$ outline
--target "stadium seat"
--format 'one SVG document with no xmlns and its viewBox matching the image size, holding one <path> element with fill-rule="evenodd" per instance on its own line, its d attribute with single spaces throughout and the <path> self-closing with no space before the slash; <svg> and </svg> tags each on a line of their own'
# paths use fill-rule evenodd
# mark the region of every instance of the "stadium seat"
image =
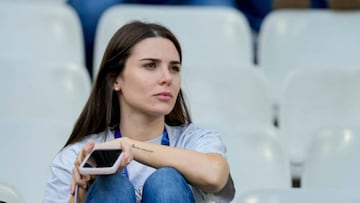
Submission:
<svg viewBox="0 0 360 203">
<path fill-rule="evenodd" d="M 112 7 L 105 11 L 100 20 L 97 29 L 95 38 L 93 75 L 96 77 L 103 54 L 108 42 L 113 34 L 123 25 L 133 20 L 138 20 L 163 24 L 173 31 L 182 45 L 183 53 L 183 63 L 184 67 L 198 65 L 206 66 L 210 64 L 217 65 L 221 68 L 229 64 L 234 65 L 241 63 L 252 63 L 253 55 L 251 33 L 250 28 L 245 17 L 237 10 L 233 8 L 214 6 L 182 6 L 138 5 L 119 5 Z"/>
<path fill-rule="evenodd" d="M 69 136 L 72 127 L 69 123 L 58 120 L 27 118 L 23 118 L 19 117 L 14 119 L 0 119 L 0 126 L 2 133 L 0 145 L 0 154 L 1 166 L 0 181 L 6 183 L 15 187 L 26 201 L 30 203 L 43 201 L 46 182 L 48 177 L 50 163 L 57 153 L 59 152 Z"/>
<path fill-rule="evenodd" d="M 340 68 L 351 66 L 359 67 L 360 63 L 360 37 L 360 12 L 356 11 L 352 11 L 338 12 L 330 10 L 310 9 L 297 9 L 295 10 L 283 9 L 281 10 L 275 10 L 266 17 L 263 23 L 259 34 L 258 61 L 260 67 L 264 69 L 266 75 L 270 80 L 274 104 L 277 108 L 281 108 L 278 104 L 283 81 L 287 73 L 292 69 L 304 66 L 312 66 L 313 68 L 325 66 L 336 66 Z"/>
<path fill-rule="evenodd" d="M 20 193 L 16 188 L 8 184 L 0 182 L 0 202 L 11 203 L 23 203 L 25 202 Z"/>
<path fill-rule="evenodd" d="M 233 202 L 236 202 L 241 196 L 250 191 L 260 189 L 290 189 L 291 187 L 290 162 L 282 146 L 277 133 L 270 129 L 263 129 L 251 130 L 234 126 L 226 132 L 231 133 L 231 138 L 228 136 L 224 137 L 224 141 L 227 146 L 227 155 L 230 167 L 230 169 L 236 189 L 236 195 Z"/>
<path fill-rule="evenodd" d="M 28 2 L 6 1 L 0 1 L 0 25 L 1 29 L 0 36 L 0 60 L 12 60 L 28 62 L 37 62 L 46 60 L 53 63 L 68 61 L 85 67 L 85 62 L 84 45 L 82 31 L 78 16 L 72 8 L 64 3 L 58 3 L 39 1 Z"/>
<path fill-rule="evenodd" d="M 215 65 L 201 66 L 189 66 L 182 69 L 182 87 L 192 118 L 193 122 L 205 128 L 215 129 L 219 131 L 225 144 L 227 145 L 227 154 L 233 179 L 235 183 L 237 194 L 254 188 L 263 187 L 290 187 L 291 182 L 289 168 L 289 163 L 279 146 L 274 127 L 272 122 L 273 116 L 271 106 L 271 99 L 268 91 L 266 79 L 262 71 L 251 66 L 247 66 L 238 64 L 240 66 L 224 66 L 221 68 Z"/>
<path fill-rule="evenodd" d="M 0 118 L 41 118 L 65 120 L 70 123 L 74 123 L 82 109 L 89 95 L 91 86 L 90 77 L 84 67 L 70 63 L 58 64 L 52 63 L 50 64 L 46 62 L 34 64 L 18 62 L 0 61 L 0 90 L 2 97 L 0 101 Z"/>
<path fill-rule="evenodd" d="M 318 189 L 320 190 L 300 189 L 267 189 L 263 190 L 255 190 L 251 191 L 244 195 L 237 201 L 233 201 L 233 203 L 321 203 L 354 203 L 359 202 L 360 199 L 358 195 L 348 191 L 334 190 L 326 190 Z"/>
<path fill-rule="evenodd" d="M 360 127 L 354 128 L 350 126 L 349 127 L 335 128 L 327 128 L 318 132 L 312 141 L 310 147 L 304 166 L 304 172 L 302 176 L 302 187 L 307 188 L 316 188 L 314 189 L 324 188 L 336 190 L 339 189 L 353 190 L 358 192 L 360 188 Z"/>
<path fill-rule="evenodd" d="M 289 162 L 280 144 L 275 130 L 273 124 L 273 118 L 270 94 L 267 87 L 267 81 L 262 71 L 253 67 L 239 64 L 238 66 L 224 66 L 220 67 L 216 65 L 200 66 L 187 66 L 182 69 L 182 87 L 192 118 L 193 122 L 205 128 L 215 129 L 220 132 L 223 140 L 227 146 L 227 154 L 233 179 L 235 183 L 237 195 L 251 189 L 268 187 L 275 188 L 289 188 L 291 183 Z"/>
<path fill-rule="evenodd" d="M 306 156 L 309 150 L 309 147 L 315 133 L 319 130 L 330 127 L 355 125 L 360 123 L 360 79 L 360 69 L 354 68 L 325 68 L 305 68 L 292 70 L 285 79 L 284 90 L 281 95 L 279 117 L 280 126 L 279 127 L 281 139 L 286 147 L 292 164 L 292 173 L 293 177 L 300 177 Z"/>
<path fill-rule="evenodd" d="M 205 127 L 230 128 L 234 125 L 257 129 L 258 128 L 267 128 L 273 126 L 273 113 L 271 107 L 271 101 L 269 89 L 267 87 L 267 81 L 262 70 L 257 69 L 250 65 L 243 65 L 239 64 L 236 66 L 225 66 L 220 67 L 216 65 L 198 66 L 187 66 L 182 69 L 182 87 L 186 99 L 194 122 Z"/>
</svg>

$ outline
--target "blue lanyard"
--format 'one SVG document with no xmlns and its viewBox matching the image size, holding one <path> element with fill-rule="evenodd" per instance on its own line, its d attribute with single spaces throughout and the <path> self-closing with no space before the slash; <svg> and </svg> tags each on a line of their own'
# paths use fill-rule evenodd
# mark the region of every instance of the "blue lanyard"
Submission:
<svg viewBox="0 0 360 203">
<path fill-rule="evenodd" d="M 165 127 L 162 135 L 161 144 L 167 146 L 169 146 L 170 145 L 169 140 L 168 134 L 166 129 Z M 115 129 L 114 138 L 117 139 L 115 138 L 119 138 L 121 137 L 121 133 L 119 128 L 118 125 Z M 127 177 L 129 178 L 128 174 L 127 167 L 126 167 L 122 169 L 121 172 L 122 175 Z"/>
</svg>

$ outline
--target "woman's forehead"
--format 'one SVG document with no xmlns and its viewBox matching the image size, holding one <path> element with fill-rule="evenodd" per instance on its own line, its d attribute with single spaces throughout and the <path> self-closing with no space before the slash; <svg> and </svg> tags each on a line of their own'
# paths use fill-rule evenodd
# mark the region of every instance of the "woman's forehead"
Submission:
<svg viewBox="0 0 360 203">
<path fill-rule="evenodd" d="M 158 58 L 158 57 L 162 58 L 163 57 L 172 58 L 172 60 L 180 60 L 180 57 L 178 51 L 172 41 L 166 38 L 160 37 L 150 37 L 152 38 L 147 38 L 139 42 L 133 47 L 131 56 L 132 55 L 135 57 L 153 57 Z"/>
</svg>

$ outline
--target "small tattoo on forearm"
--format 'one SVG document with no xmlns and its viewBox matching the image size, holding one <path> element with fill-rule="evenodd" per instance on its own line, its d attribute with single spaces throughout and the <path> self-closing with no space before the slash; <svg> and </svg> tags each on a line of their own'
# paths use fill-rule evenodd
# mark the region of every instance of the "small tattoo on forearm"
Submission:
<svg viewBox="0 0 360 203">
<path fill-rule="evenodd" d="M 147 152 L 155 152 L 153 150 L 139 147 L 134 144 L 132 144 L 132 148 L 140 150 Z"/>
</svg>

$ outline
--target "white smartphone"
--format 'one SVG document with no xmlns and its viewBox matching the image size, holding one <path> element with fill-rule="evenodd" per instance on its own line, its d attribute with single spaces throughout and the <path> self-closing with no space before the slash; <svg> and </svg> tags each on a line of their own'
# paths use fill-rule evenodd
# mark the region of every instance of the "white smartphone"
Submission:
<svg viewBox="0 0 360 203">
<path fill-rule="evenodd" d="M 86 156 L 84 160 L 81 164 L 79 170 L 81 174 L 86 174 L 103 175 L 112 174 L 116 172 L 118 170 L 123 154 L 121 149 L 117 148 L 99 147 L 95 146 L 93 150 Z"/>
</svg>

